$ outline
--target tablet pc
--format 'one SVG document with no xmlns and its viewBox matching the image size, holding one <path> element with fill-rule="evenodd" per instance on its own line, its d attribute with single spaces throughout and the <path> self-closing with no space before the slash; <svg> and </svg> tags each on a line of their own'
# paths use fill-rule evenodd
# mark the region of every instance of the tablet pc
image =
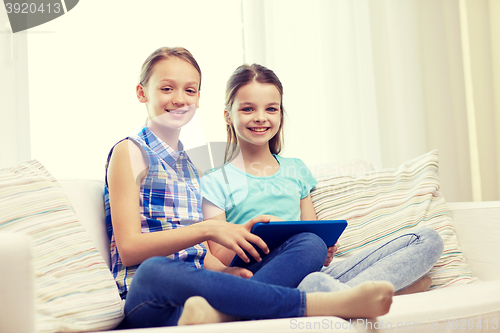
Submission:
<svg viewBox="0 0 500 333">
<path fill-rule="evenodd" d="M 327 247 L 334 246 L 340 236 L 348 224 L 345 220 L 313 220 L 311 221 L 275 221 L 264 223 L 259 222 L 254 225 L 251 232 L 261 238 L 267 245 L 270 251 L 278 247 L 289 238 L 297 233 L 308 232 L 314 233 L 324 240 Z M 233 259 L 230 266 L 247 267 L 257 261 L 252 256 L 246 253 L 250 259 L 250 263 L 245 263 L 237 254 Z M 254 245 L 263 259 L 265 255 L 258 246 Z"/>
</svg>

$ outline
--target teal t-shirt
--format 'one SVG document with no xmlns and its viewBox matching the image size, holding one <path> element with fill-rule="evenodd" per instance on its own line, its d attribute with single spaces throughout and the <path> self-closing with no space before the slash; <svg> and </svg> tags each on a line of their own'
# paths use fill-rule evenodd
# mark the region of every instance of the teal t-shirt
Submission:
<svg viewBox="0 0 500 333">
<path fill-rule="evenodd" d="M 226 220 L 231 223 L 244 224 L 253 218 L 263 214 L 270 214 L 287 221 L 300 220 L 300 200 L 308 196 L 311 190 L 317 183 L 307 166 L 298 158 L 286 158 L 274 155 L 280 166 L 278 171 L 273 175 L 266 177 L 260 177 L 249 174 L 228 163 L 217 169 L 205 173 L 201 180 L 202 197 L 226 212 Z"/>
</svg>

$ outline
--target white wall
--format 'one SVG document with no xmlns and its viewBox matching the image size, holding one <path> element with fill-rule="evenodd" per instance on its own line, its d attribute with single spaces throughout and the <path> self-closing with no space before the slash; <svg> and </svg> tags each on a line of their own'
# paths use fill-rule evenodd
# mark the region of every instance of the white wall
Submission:
<svg viewBox="0 0 500 333">
<path fill-rule="evenodd" d="M 27 87 L 28 83 L 27 62 L 26 52 L 27 44 L 27 37 L 25 33 L 12 34 L 6 12 L 1 7 L 0 12 L 0 115 L 0 168 L 10 167 L 22 161 L 30 159 L 30 135 L 29 112 L 29 95 Z"/>
<path fill-rule="evenodd" d="M 245 59 L 249 62 L 258 62 L 274 70 L 284 84 L 284 104 L 288 115 L 285 126 L 285 148 L 282 155 L 301 158 L 306 164 L 337 163 L 359 158 L 369 161 L 380 167 L 394 167 L 434 149 L 439 149 L 441 189 L 448 201 L 499 200 L 500 168 L 498 164 L 500 153 L 500 132 L 497 101 L 499 57 L 495 57 L 500 49 L 500 32 L 496 17 L 499 1 L 447 0 L 243 0 L 244 26 L 250 30 L 245 36 Z M 464 48 L 464 34 L 470 42 L 471 48 Z M 463 13 L 467 14 L 469 23 L 465 24 Z M 475 112 L 470 112 L 470 106 L 475 106 Z M 464 60 L 470 55 L 470 64 Z"/>
<path fill-rule="evenodd" d="M 57 178 L 72 176 L 102 178 L 105 158 L 112 145 L 143 123 L 145 107 L 136 101 L 134 90 L 140 66 L 149 53 L 161 46 L 185 46 L 196 56 L 203 71 L 202 96 L 198 117 L 183 133 L 183 141 L 194 147 L 208 141 L 225 141 L 225 132 L 222 112 L 225 83 L 231 72 L 244 61 L 265 64 L 277 73 L 285 87 L 284 101 L 289 116 L 286 120 L 284 155 L 302 158 L 309 165 L 361 157 L 381 167 L 392 167 L 435 148 L 440 150 L 441 181 L 443 192 L 449 201 L 497 200 L 499 191 L 500 127 L 498 87 L 499 75 L 500 26 L 494 16 L 498 12 L 499 1 L 389 0 L 216 0 L 206 1 L 148 0 L 134 6 L 115 0 L 104 1 L 86 0 L 62 17 L 28 31 L 29 80 L 29 97 L 22 57 L 13 66 L 11 34 L 0 34 L 1 106 L 0 113 L 0 162 L 36 158 L 42 161 Z M 470 81 L 474 87 L 475 121 L 470 121 L 465 101 L 464 71 L 468 68 L 472 73 Z M 463 20 L 459 14 L 459 2 L 468 12 L 470 49 L 463 51 Z M 472 196 L 471 187 L 480 184 L 482 196 Z M 466 65 L 463 57 L 470 55 L 471 65 Z M 22 42 L 13 47 L 22 51 Z M 26 128 L 31 117 L 31 131 Z"/>
<path fill-rule="evenodd" d="M 199 63 L 202 70 L 202 84 L 199 116 L 182 134 L 181 140 L 189 146 L 196 146 L 208 141 L 225 141 L 225 128 L 222 116 L 225 82 L 233 70 L 243 62 L 243 55 L 240 2 L 232 0 L 205 1 L 197 0 L 188 2 L 157 0 L 137 2 L 133 5 L 116 0 L 81 0 L 76 7 L 64 16 L 29 31 L 28 36 L 28 52 L 30 77 L 31 129 L 32 158 L 38 158 L 56 178 L 71 177 L 102 178 L 106 157 L 112 145 L 140 127 L 146 118 L 146 108 L 135 98 L 135 88 L 142 63 L 151 52 L 161 46 L 182 46 L 191 51 Z"/>
</svg>

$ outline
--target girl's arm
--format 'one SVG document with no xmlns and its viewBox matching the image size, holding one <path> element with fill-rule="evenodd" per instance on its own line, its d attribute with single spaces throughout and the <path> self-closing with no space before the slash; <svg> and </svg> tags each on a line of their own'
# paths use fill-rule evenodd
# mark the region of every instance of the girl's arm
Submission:
<svg viewBox="0 0 500 333">
<path fill-rule="evenodd" d="M 212 254 L 223 264 L 227 266 L 230 264 L 234 257 L 237 253 L 229 248 L 223 246 L 213 241 L 208 241 L 209 248 Z M 225 211 L 216 206 L 209 201 L 204 198 L 202 207 L 203 211 L 203 216 L 226 223 L 232 225 L 236 226 L 237 225 L 226 221 L 226 216 Z M 246 223 L 239 226 L 246 229 L 250 233 L 253 225 L 259 222 L 266 222 L 278 220 L 282 220 L 272 215 L 261 215 L 252 219 Z M 264 253 L 268 254 L 268 249 L 266 244 L 266 250 Z M 258 238 L 265 244 L 259 237 Z M 263 248 L 259 244 L 259 247 Z"/>
<path fill-rule="evenodd" d="M 203 221 L 186 227 L 169 230 L 147 233 L 142 233 L 140 215 L 140 179 L 136 180 L 137 175 L 141 173 L 137 171 L 144 165 L 141 149 L 134 144 L 128 144 L 129 140 L 124 140 L 115 147 L 109 163 L 107 176 L 112 222 L 117 245 L 123 264 L 127 266 L 138 265 L 148 258 L 155 256 L 166 256 L 180 251 L 189 247 L 207 240 L 211 240 L 221 244 L 233 250 L 247 260 L 243 248 L 259 261 L 260 257 L 250 242 L 257 244 L 263 249 L 267 248 L 264 242 L 258 237 L 248 232 L 245 228 L 214 220 Z"/>
<path fill-rule="evenodd" d="M 312 201 L 310 194 L 308 196 L 302 199 L 301 199 L 300 203 L 301 213 L 301 220 L 317 220 L 317 218 Z M 337 246 L 336 244 L 332 247 L 328 247 L 328 252 L 326 260 L 324 264 L 324 266 L 329 266 L 333 258 L 333 257 L 337 250 Z"/>
<path fill-rule="evenodd" d="M 217 258 L 220 262 L 226 266 L 230 264 L 235 255 L 235 252 L 228 249 L 215 242 L 208 241 L 208 247 L 211 254 Z M 203 216 L 208 218 L 226 222 L 226 216 L 225 211 L 216 206 L 209 201 L 203 198 L 202 208 Z"/>
<path fill-rule="evenodd" d="M 301 220 L 317 220 L 317 218 L 310 194 L 308 196 L 300 200 Z"/>
</svg>

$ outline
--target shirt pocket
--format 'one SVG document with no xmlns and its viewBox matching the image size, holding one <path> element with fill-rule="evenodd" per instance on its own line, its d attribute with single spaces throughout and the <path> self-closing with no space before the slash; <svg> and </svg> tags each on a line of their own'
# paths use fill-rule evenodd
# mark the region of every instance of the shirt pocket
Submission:
<svg viewBox="0 0 500 333">
<path fill-rule="evenodd" d="M 169 186 L 170 180 L 167 178 L 162 178 L 154 177 L 156 178 L 151 178 L 144 184 L 143 193 L 143 203 L 145 210 L 145 215 L 151 218 L 158 219 L 165 218 L 168 216 L 173 216 L 174 194 L 171 190 L 171 186 Z"/>
</svg>

